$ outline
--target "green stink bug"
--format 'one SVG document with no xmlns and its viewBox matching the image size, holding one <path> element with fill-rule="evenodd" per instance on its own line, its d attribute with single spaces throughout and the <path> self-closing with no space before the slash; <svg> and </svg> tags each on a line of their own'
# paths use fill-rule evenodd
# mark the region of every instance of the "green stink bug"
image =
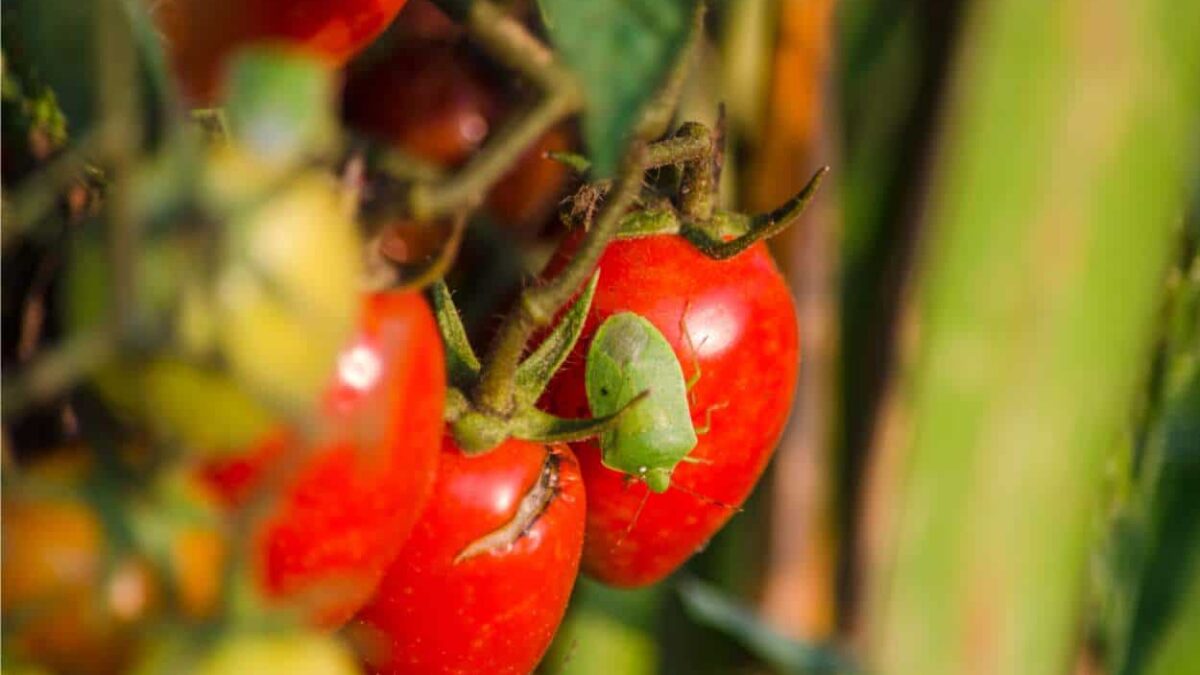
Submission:
<svg viewBox="0 0 1200 675">
<path fill-rule="evenodd" d="M 613 414 L 645 391 L 646 398 L 626 412 L 614 426 L 599 437 L 602 463 L 609 468 L 642 478 L 653 492 L 660 493 L 668 489 L 674 467 L 685 459 L 698 442 L 688 406 L 687 390 L 680 364 L 666 339 L 647 319 L 630 312 L 622 312 L 609 317 L 597 330 L 588 351 L 585 375 L 585 386 L 589 405 L 594 416 Z"/>
</svg>

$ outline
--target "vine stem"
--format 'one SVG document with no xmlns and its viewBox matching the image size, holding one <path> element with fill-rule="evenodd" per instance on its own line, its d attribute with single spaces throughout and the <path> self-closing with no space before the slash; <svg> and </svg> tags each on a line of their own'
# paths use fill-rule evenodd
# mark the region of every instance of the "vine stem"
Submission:
<svg viewBox="0 0 1200 675">
<path fill-rule="evenodd" d="M 117 348 L 117 338 L 110 330 L 100 330 L 77 336 L 54 350 L 37 357 L 17 376 L 10 381 L 5 381 L 3 388 L 4 407 L 3 416 L 6 421 L 17 418 L 32 406 L 43 403 L 64 392 L 113 356 Z"/>
<path fill-rule="evenodd" d="M 549 325 L 555 315 L 575 294 L 593 272 L 606 246 L 615 236 L 622 217 L 639 192 L 647 148 L 636 142 L 627 155 L 615 187 L 577 251 L 561 272 L 553 278 L 526 289 L 522 294 L 516 309 L 505 319 L 485 361 L 476 395 L 481 408 L 502 415 L 509 414 L 514 403 L 515 373 L 529 339 L 537 329 Z"/>
<path fill-rule="evenodd" d="M 554 125 L 582 107 L 583 95 L 573 75 L 559 63 L 553 52 L 496 3 L 485 0 L 473 0 L 463 15 L 457 7 L 449 7 L 452 14 L 460 15 L 472 35 L 484 49 L 504 64 L 526 77 L 543 90 L 544 96 L 532 109 L 498 131 L 491 141 L 460 171 L 443 181 L 415 184 L 408 197 L 410 214 L 420 220 L 432 220 L 481 202 L 488 189 L 505 174 L 528 148 Z"/>
<path fill-rule="evenodd" d="M 113 278 L 113 316 L 121 336 L 130 334 L 137 304 L 138 283 L 135 262 L 137 254 L 137 226 L 133 212 L 133 197 L 131 191 L 131 176 L 134 160 L 133 153 L 140 142 L 142 122 L 137 105 L 139 99 L 139 87 L 136 76 L 136 51 L 128 39 L 129 24 L 123 5 L 114 0 L 101 3 L 96 30 L 97 57 L 100 65 L 98 76 L 101 117 L 105 121 L 106 137 L 102 140 L 112 172 L 106 204 L 109 215 L 108 249 Z"/>
</svg>

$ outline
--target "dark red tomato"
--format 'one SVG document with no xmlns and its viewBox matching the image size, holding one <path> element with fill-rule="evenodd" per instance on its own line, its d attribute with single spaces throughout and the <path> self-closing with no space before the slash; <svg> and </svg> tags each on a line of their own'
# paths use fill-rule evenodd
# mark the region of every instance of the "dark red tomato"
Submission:
<svg viewBox="0 0 1200 675">
<path fill-rule="evenodd" d="M 372 672 L 417 675 L 428 673 L 529 673 L 537 665 L 561 621 L 578 570 L 585 517 L 585 497 L 577 463 L 565 446 L 510 440 L 485 455 L 468 457 L 447 437 L 434 494 L 413 533 L 379 585 L 377 594 L 355 621 L 356 632 L 374 640 L 364 640 L 367 663 Z"/>
<path fill-rule="evenodd" d="M 318 624 L 336 627 L 364 605 L 413 527 L 432 490 L 442 434 L 445 381 L 442 345 L 431 311 L 419 293 L 376 293 L 366 298 L 359 332 L 339 356 L 335 379 L 325 394 L 323 415 L 314 424 L 314 439 L 307 448 L 296 433 L 281 431 L 244 456 L 209 465 L 203 475 L 232 504 L 242 503 L 256 490 L 282 480 L 282 490 L 276 506 L 258 535 L 261 579 L 270 595 L 301 602 Z"/>
<path fill-rule="evenodd" d="M 603 465 L 595 441 L 571 444 L 579 460 L 589 498 L 588 521 L 583 569 L 593 577 L 615 586 L 634 587 L 657 582 L 672 572 L 706 544 L 751 492 L 774 450 L 790 412 L 798 370 L 798 327 L 792 296 L 764 245 L 758 244 L 732 259 L 720 262 L 706 257 L 677 235 L 664 235 L 612 242 L 599 262 L 600 277 L 592 308 L 577 350 L 553 381 L 544 400 L 554 413 L 583 417 L 589 412 L 584 383 L 584 355 L 599 324 L 615 312 L 630 311 L 645 317 L 663 334 L 679 359 L 686 379 L 698 378 L 689 394 L 690 411 L 700 440 L 687 461 L 677 464 L 668 491 L 653 495 L 644 483 Z M 566 242 L 564 252 L 573 248 L 574 240 Z"/>
<path fill-rule="evenodd" d="M 452 20 L 430 0 L 409 0 L 399 15 L 391 30 L 398 38 L 407 40 L 422 39 L 449 39 L 461 37 L 465 30 Z"/>
<path fill-rule="evenodd" d="M 505 103 L 512 97 L 471 56 L 463 42 L 420 40 L 396 48 L 387 58 L 349 77 L 344 94 L 344 117 L 350 126 L 393 144 L 396 148 L 442 167 L 458 167 L 483 145 L 492 130 L 500 124 L 511 107 Z M 571 137 L 564 128 L 555 128 L 542 137 L 496 185 L 487 197 L 487 208 L 499 222 L 525 234 L 539 226 L 554 208 L 570 180 L 567 168 L 545 156 L 547 151 L 571 149 Z"/>
<path fill-rule="evenodd" d="M 250 44 L 273 42 L 293 46 L 326 59 L 334 67 L 341 66 L 383 31 L 405 4 L 405 0 L 162 0 L 158 2 L 147 0 L 163 35 L 172 66 L 189 100 L 198 105 L 212 104 L 220 95 L 220 79 L 225 61 L 235 50 Z"/>
<path fill-rule="evenodd" d="M 398 47 L 386 58 L 360 72 L 352 73 L 346 84 L 344 99 L 344 116 L 351 126 L 387 141 L 404 151 L 441 166 L 455 166 L 466 160 L 482 143 L 502 113 L 502 105 L 497 92 L 488 82 L 486 74 L 460 42 L 418 41 Z"/>
<path fill-rule="evenodd" d="M 501 223 L 528 237 L 536 236 L 566 191 L 570 178 L 567 168 L 559 162 L 548 157 L 547 153 L 554 151 L 568 151 L 572 149 L 571 135 L 562 127 L 552 129 L 539 139 L 534 146 L 519 159 L 514 167 L 497 183 L 489 194 L 486 203 L 489 213 Z"/>
</svg>

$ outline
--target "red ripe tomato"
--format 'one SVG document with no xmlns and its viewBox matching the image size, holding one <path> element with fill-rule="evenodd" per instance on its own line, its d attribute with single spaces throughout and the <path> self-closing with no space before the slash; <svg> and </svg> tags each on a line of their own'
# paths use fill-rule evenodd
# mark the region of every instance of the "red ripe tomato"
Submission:
<svg viewBox="0 0 1200 675">
<path fill-rule="evenodd" d="M 579 460 L 589 498 L 588 519 L 583 569 L 593 577 L 615 586 L 636 587 L 660 581 L 700 550 L 748 496 L 768 462 L 791 410 L 798 369 L 798 329 L 794 305 L 787 286 L 762 243 L 729 260 L 717 261 L 704 256 L 678 235 L 662 235 L 612 242 L 599 262 L 600 276 L 591 311 L 575 353 L 552 382 L 544 401 L 557 414 L 583 417 L 589 413 L 584 381 L 584 356 L 598 325 L 615 312 L 630 311 L 645 317 L 663 334 L 679 359 L 686 379 L 698 378 L 689 393 L 689 405 L 699 441 L 686 460 L 676 465 L 668 491 L 652 494 L 643 482 L 604 466 L 595 441 L 571 444 Z M 578 241 L 574 238 L 566 242 L 558 264 Z"/>
<path fill-rule="evenodd" d="M 163 34 L 172 65 L 189 100 L 198 105 L 212 104 L 219 95 L 221 73 L 225 61 L 234 51 L 249 44 L 275 42 L 291 45 L 324 58 L 334 67 L 340 67 L 383 31 L 404 5 L 406 0 L 164 0 L 152 4 L 152 11 Z"/>
<path fill-rule="evenodd" d="M 359 634 L 379 639 L 364 641 L 367 664 L 374 673 L 530 673 L 540 660 L 561 621 L 578 570 L 585 516 L 585 497 L 577 463 L 565 447 L 511 439 L 487 454 L 469 458 L 447 437 L 434 494 L 413 533 L 379 585 L 377 594 L 355 621 Z"/>
<path fill-rule="evenodd" d="M 459 166 L 478 150 L 511 108 L 505 102 L 510 97 L 472 57 L 461 42 L 418 40 L 395 49 L 387 58 L 349 77 L 344 94 L 344 117 L 350 126 L 379 137 L 405 152 L 443 167 Z M 568 150 L 571 146 L 569 133 L 563 128 L 554 128 L 537 141 L 487 195 L 487 210 L 502 224 L 528 235 L 550 215 L 570 180 L 565 166 L 545 156 L 546 152 Z"/>
<path fill-rule="evenodd" d="M 272 481 L 284 481 L 277 506 L 258 535 L 261 579 L 269 594 L 300 601 L 320 625 L 339 626 L 364 604 L 408 535 L 432 491 L 439 453 L 445 391 L 445 379 L 442 346 L 431 311 L 419 293 L 377 293 L 366 298 L 359 331 L 339 357 L 335 379 L 325 394 L 323 414 L 315 423 L 315 438 L 306 446 L 293 431 L 281 431 L 244 456 L 212 463 L 203 474 L 230 504 L 239 504 Z"/>
</svg>

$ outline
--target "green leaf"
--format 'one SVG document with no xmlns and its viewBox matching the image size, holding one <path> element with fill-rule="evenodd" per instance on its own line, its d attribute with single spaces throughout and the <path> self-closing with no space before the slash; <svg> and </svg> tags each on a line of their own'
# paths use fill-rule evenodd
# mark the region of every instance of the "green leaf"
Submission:
<svg viewBox="0 0 1200 675">
<path fill-rule="evenodd" d="M 648 320 L 634 313 L 622 312 L 609 317 L 596 332 L 587 355 L 585 386 L 592 414 L 598 417 L 613 414 L 645 392 L 647 399 L 621 417 L 618 423 L 599 436 L 605 466 L 625 473 L 644 477 L 652 491 L 662 492 L 669 486 L 670 471 L 697 445 L 697 437 L 692 424 L 683 372 L 678 360 L 666 339 Z"/>
<path fill-rule="evenodd" d="M 549 34 L 563 60 L 576 74 L 582 85 L 585 100 L 584 133 L 594 170 L 601 177 L 613 175 L 625 145 L 643 110 L 667 77 L 686 43 L 696 1 L 689 0 L 539 0 L 539 6 Z"/>
<path fill-rule="evenodd" d="M 278 48 L 253 48 L 239 53 L 231 68 L 227 114 L 230 130 L 236 139 L 260 155 L 284 163 L 292 161 L 303 155 L 328 149 L 335 141 L 338 125 L 334 109 L 335 91 L 332 74 L 324 63 L 314 57 Z"/>
<path fill-rule="evenodd" d="M 689 578 L 679 582 L 678 591 L 686 612 L 692 620 L 715 629 L 733 638 L 746 649 L 780 672 L 788 674 L 814 673 L 852 673 L 856 671 L 841 655 L 827 646 L 796 641 L 779 634 L 763 623 L 749 610 L 711 586 L 697 579 Z"/>
<path fill-rule="evenodd" d="M 516 373 L 516 392 L 519 403 L 532 404 L 539 398 L 551 378 L 574 348 L 585 323 L 599 278 L 597 270 L 578 298 L 564 314 L 548 337 L 539 345 L 537 349 L 520 364 Z"/>
</svg>

